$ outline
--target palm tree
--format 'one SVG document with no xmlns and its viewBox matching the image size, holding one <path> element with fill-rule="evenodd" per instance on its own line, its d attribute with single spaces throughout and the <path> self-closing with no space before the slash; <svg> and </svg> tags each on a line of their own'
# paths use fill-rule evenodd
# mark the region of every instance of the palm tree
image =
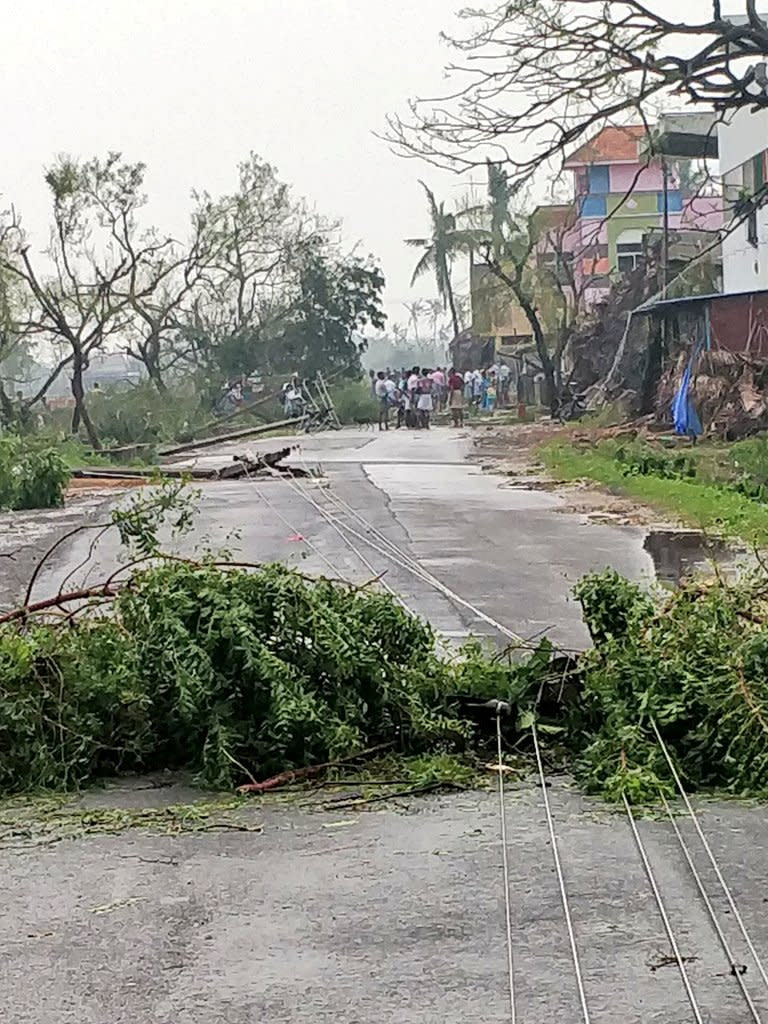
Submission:
<svg viewBox="0 0 768 1024">
<path fill-rule="evenodd" d="M 457 254 L 469 252 L 487 237 L 487 233 L 473 229 L 462 229 L 457 224 L 457 218 L 474 211 L 467 210 L 458 215 L 446 211 L 444 201 L 438 205 L 434 194 L 424 182 L 420 181 L 427 197 L 431 221 L 431 235 L 427 238 L 412 238 L 406 240 L 406 244 L 424 250 L 413 272 L 411 286 L 420 277 L 429 272 L 434 272 L 438 292 L 443 304 L 450 311 L 455 338 L 461 332 L 456 303 L 451 280 L 451 266 Z"/>
</svg>

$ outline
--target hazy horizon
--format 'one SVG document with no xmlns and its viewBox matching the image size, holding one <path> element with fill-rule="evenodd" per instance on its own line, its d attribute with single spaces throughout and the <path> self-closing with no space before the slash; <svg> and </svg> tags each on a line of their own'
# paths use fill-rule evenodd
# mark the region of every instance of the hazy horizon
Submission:
<svg viewBox="0 0 768 1024">
<path fill-rule="evenodd" d="M 35 0 L 19 6 L 6 0 L 3 7 L 7 47 L 0 72 L 5 100 L 0 118 L 7 144 L 0 184 L 3 205 L 15 204 L 37 248 L 46 244 L 49 202 L 42 169 L 61 151 L 85 158 L 118 149 L 127 160 L 147 163 L 148 217 L 161 231 L 185 234 L 192 188 L 219 194 L 235 186 L 237 165 L 252 150 L 277 167 L 280 176 L 327 217 L 342 219 L 345 242 L 379 258 L 387 280 L 385 306 L 392 320 L 406 320 L 402 302 L 436 295 L 433 281 L 425 280 L 411 290 L 410 275 L 418 255 L 402 243 L 405 237 L 424 234 L 429 224 L 419 178 L 424 178 L 448 204 L 461 197 L 469 183 L 424 163 L 395 156 L 373 132 L 383 130 L 387 113 L 405 110 L 409 96 L 438 95 L 445 86 L 443 67 L 452 57 L 438 34 L 459 24 L 452 11 L 461 5 L 439 0 L 372 2 L 345 0 L 230 0 L 224 5 L 205 0 L 167 0 L 129 5 L 118 0 L 78 0 L 71 4 Z M 699 0 L 681 0 L 676 9 L 680 17 L 702 14 Z M 466 272 L 457 268 L 458 290 L 466 285 Z M 744 9 L 733 0 L 725 9 Z"/>
</svg>

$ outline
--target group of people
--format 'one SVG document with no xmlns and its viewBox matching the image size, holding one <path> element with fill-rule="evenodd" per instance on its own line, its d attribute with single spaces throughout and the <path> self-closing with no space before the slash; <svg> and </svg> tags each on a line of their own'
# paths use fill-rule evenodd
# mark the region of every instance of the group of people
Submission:
<svg viewBox="0 0 768 1024">
<path fill-rule="evenodd" d="M 433 411 L 450 411 L 454 427 L 464 426 L 464 410 L 470 407 L 492 413 L 497 406 L 508 404 L 511 372 L 507 366 L 501 365 L 482 370 L 459 372 L 453 367 L 447 370 L 441 367 L 434 369 L 415 367 L 411 369 L 369 371 L 372 396 L 378 404 L 378 430 L 388 430 L 392 413 L 396 416 L 395 428 L 429 429 Z"/>
<path fill-rule="evenodd" d="M 291 379 L 282 385 L 281 394 L 281 403 L 283 407 L 285 418 L 290 419 L 302 416 L 304 413 L 306 405 L 304 389 L 298 375 L 294 374 Z"/>
<path fill-rule="evenodd" d="M 510 368 L 505 364 L 495 364 L 482 370 L 467 371 L 464 375 L 464 392 L 466 403 L 477 409 L 492 413 L 498 407 L 506 407 L 509 403 L 509 394 L 512 374 Z"/>
</svg>

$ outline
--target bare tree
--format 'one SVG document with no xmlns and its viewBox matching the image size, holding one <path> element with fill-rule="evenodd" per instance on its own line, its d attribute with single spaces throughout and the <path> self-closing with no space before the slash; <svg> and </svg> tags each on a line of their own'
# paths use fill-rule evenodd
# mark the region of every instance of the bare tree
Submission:
<svg viewBox="0 0 768 1024">
<path fill-rule="evenodd" d="M 207 193 L 198 193 L 194 218 L 196 243 L 200 252 L 197 262 L 203 266 L 194 306 L 194 323 L 213 342 L 245 332 L 267 332 L 288 316 L 297 298 L 298 273 L 304 256 L 323 247 L 333 227 L 308 210 L 303 203 L 294 199 L 288 187 L 278 179 L 274 168 L 252 153 L 239 167 L 238 187 L 234 192 L 214 199 Z"/>
<path fill-rule="evenodd" d="M 478 247 L 478 261 L 507 292 L 509 297 L 520 307 L 528 322 L 545 379 L 549 400 L 553 400 L 560 391 L 562 359 L 574 329 L 585 309 L 587 291 L 594 280 L 593 274 L 576 272 L 576 263 L 588 259 L 589 243 L 574 245 L 574 210 L 569 207 L 543 207 L 530 214 L 512 213 L 510 202 L 514 192 L 505 169 L 488 161 L 488 228 L 485 242 Z"/>
<path fill-rule="evenodd" d="M 124 163 L 119 153 L 111 153 L 105 158 L 82 162 L 62 155 L 44 175 L 53 199 L 51 238 L 42 260 L 35 256 L 14 210 L 5 216 L 0 233 L 0 270 L 15 276 L 29 294 L 31 311 L 25 329 L 50 344 L 63 344 L 68 351 L 54 372 L 55 376 L 66 366 L 70 369 L 74 406 L 72 432 L 84 427 L 90 443 L 97 449 L 101 444 L 87 407 L 83 376 L 95 351 L 120 334 L 128 322 L 131 300 L 144 265 L 170 244 L 151 233 L 136 242 L 136 214 L 145 201 L 142 191 L 145 165 Z"/>
<path fill-rule="evenodd" d="M 159 392 L 167 392 L 165 375 L 189 356 L 189 346 L 179 343 L 179 338 L 192 316 L 196 300 L 202 293 L 206 274 L 217 255 L 204 231 L 204 223 L 194 216 L 192 238 L 186 247 L 173 242 L 150 249 L 137 268 L 137 274 L 130 280 L 126 298 L 130 315 L 124 330 L 127 354 L 143 364 L 151 381 Z M 129 237 L 122 242 L 129 253 L 135 253 L 133 242 Z"/>
<path fill-rule="evenodd" d="M 14 283 L 7 274 L 0 274 L 0 423 L 10 425 L 14 418 L 14 409 L 12 400 L 6 389 L 5 384 L 4 364 L 11 359 L 23 343 L 23 337 L 18 325 L 17 318 L 18 311 L 14 299 Z"/>
<path fill-rule="evenodd" d="M 762 61 L 768 56 L 768 25 L 757 15 L 756 0 L 744 0 L 744 16 L 724 18 L 718 2 L 706 4 L 712 16 L 691 24 L 671 19 L 655 0 L 507 0 L 489 10 L 467 9 L 460 13 L 469 28 L 464 37 L 448 39 L 462 59 L 450 68 L 454 87 L 443 97 L 412 101 L 408 117 L 390 117 L 388 139 L 402 152 L 460 170 L 478 166 L 488 157 L 505 165 L 515 189 L 530 180 L 543 163 L 561 164 L 569 150 L 590 138 L 604 123 L 651 117 L 660 104 L 671 96 L 723 112 L 743 106 L 768 107 L 768 85 Z"/>
</svg>

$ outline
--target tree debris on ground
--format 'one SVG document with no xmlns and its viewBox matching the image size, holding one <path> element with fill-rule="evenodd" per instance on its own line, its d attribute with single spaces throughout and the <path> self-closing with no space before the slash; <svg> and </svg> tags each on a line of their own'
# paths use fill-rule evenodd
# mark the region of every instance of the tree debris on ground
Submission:
<svg viewBox="0 0 768 1024">
<path fill-rule="evenodd" d="M 595 647 L 578 658 L 560 655 L 545 641 L 523 657 L 495 656 L 475 641 L 450 661 L 437 654 L 433 630 L 386 594 L 325 579 L 309 579 L 277 565 L 254 569 L 166 560 L 140 570 L 107 593 L 114 614 L 91 616 L 87 602 L 60 622 L 36 618 L 30 610 L 0 627 L 2 793 L 74 788 L 115 773 L 171 769 L 190 770 L 209 786 L 260 791 L 341 768 L 349 773 L 362 754 L 385 745 L 396 756 L 463 758 L 478 766 L 492 754 L 495 719 L 477 709 L 489 697 L 509 701 L 513 711 L 504 724 L 505 742 L 525 752 L 533 723 L 560 765 L 569 765 L 585 788 L 615 800 L 625 793 L 638 802 L 673 792 L 670 771 L 653 729 L 657 725 L 687 786 L 760 796 L 768 787 L 768 573 L 760 570 L 737 581 L 687 582 L 677 592 L 654 597 L 612 571 L 586 578 L 575 588 Z M 427 772 L 402 792 L 411 793 L 442 781 Z"/>
<path fill-rule="evenodd" d="M 760 356 L 723 350 L 712 350 L 701 353 L 692 381 L 690 398 L 709 436 L 730 440 L 748 437 L 768 428 L 768 360 Z M 669 423 L 671 419 L 671 406 L 691 354 L 685 349 L 662 375 L 656 394 L 656 414 L 659 421 Z"/>
<path fill-rule="evenodd" d="M 111 521 L 76 530 L 117 528 L 133 559 L 100 583 L 33 601 L 33 591 L 41 568 L 66 537 L 54 543 L 31 577 L 23 606 L 0 617 L 0 794 L 72 790 L 110 775 L 172 770 L 190 771 L 209 787 L 264 792 L 288 784 L 360 776 L 361 792 L 343 799 L 367 802 L 378 795 L 365 791 L 365 779 L 376 778 L 370 758 L 381 761 L 378 780 L 405 781 L 405 796 L 444 784 L 464 787 L 496 753 L 495 701 L 509 705 L 502 722 L 504 745 L 519 756 L 531 751 L 534 726 L 550 762 L 571 770 L 586 789 L 612 799 L 650 800 L 674 790 L 666 749 L 688 788 L 762 796 L 768 789 L 768 567 L 756 555 L 756 567 L 734 579 L 686 580 L 673 592 L 650 592 L 611 570 L 585 577 L 574 589 L 594 646 L 583 654 L 560 652 L 546 640 L 499 652 L 475 639 L 449 657 L 430 626 L 370 582 L 362 585 L 305 575 L 278 565 L 253 565 L 206 557 L 199 562 L 162 553 L 158 544 L 160 524 L 174 537 L 190 527 L 194 499 L 180 481 L 168 481 L 112 512 Z"/>
<path fill-rule="evenodd" d="M 181 468 L 163 466 L 144 469 L 125 469 L 81 468 L 73 471 L 72 476 L 77 479 L 139 479 L 182 479 L 205 480 L 233 480 L 247 478 L 254 476 L 272 476 L 274 471 L 284 475 L 305 477 L 309 475 L 308 471 L 299 467 L 281 465 L 298 446 L 287 446 L 272 452 L 240 455 L 233 456 L 231 462 L 221 467 L 207 469 L 195 467 Z"/>
<path fill-rule="evenodd" d="M 401 753 L 469 749 L 473 728 L 451 709 L 450 697 L 485 675 L 492 691 L 498 669 L 478 657 L 459 664 L 444 662 L 435 653 L 435 638 L 429 626 L 408 614 L 389 595 L 323 580 L 310 580 L 276 565 L 251 572 L 214 565 L 168 561 L 139 572 L 101 596 L 113 599 L 113 615 L 89 616 L 87 606 L 63 625 L 22 616 L 0 628 L 0 664 L 2 677 L 0 791 L 76 787 L 104 774 L 174 767 L 192 770 L 209 785 L 228 787 L 242 782 L 257 777 L 351 756 L 377 744 L 392 743 Z"/>
<path fill-rule="evenodd" d="M 617 800 L 625 792 L 631 799 L 649 801 L 676 793 L 670 770 L 654 728 L 655 723 L 685 783 L 690 789 L 722 789 L 734 795 L 765 795 L 768 787 L 768 570 L 764 566 L 732 582 L 718 578 L 686 581 L 676 592 L 654 597 L 613 571 L 587 577 L 575 588 L 595 647 L 580 659 L 582 682 L 578 698 L 565 715 L 566 740 L 576 758 L 577 777 L 591 790 Z"/>
</svg>

